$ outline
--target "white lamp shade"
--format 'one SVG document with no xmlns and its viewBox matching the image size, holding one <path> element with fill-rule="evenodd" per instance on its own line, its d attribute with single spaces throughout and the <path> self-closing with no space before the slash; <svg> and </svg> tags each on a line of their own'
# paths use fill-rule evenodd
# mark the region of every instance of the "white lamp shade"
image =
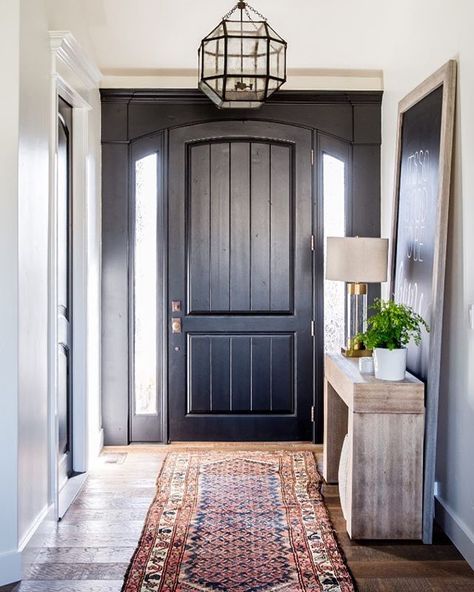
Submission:
<svg viewBox="0 0 474 592">
<path fill-rule="evenodd" d="M 386 282 L 387 276 L 388 240 L 389 239 L 359 237 L 327 237 L 326 278 L 332 280 L 361 283 L 371 283 Z"/>
</svg>

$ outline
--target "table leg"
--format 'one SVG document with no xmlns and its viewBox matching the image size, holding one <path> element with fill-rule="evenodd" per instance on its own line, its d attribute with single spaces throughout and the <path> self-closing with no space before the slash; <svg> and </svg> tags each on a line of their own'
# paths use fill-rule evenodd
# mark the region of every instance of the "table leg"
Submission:
<svg viewBox="0 0 474 592">
<path fill-rule="evenodd" d="M 338 479 L 338 471 L 340 456 L 344 438 L 347 432 L 348 426 L 348 408 L 329 382 L 325 379 L 324 390 L 324 441 L 323 464 L 323 476 L 328 483 L 337 483 Z"/>
</svg>

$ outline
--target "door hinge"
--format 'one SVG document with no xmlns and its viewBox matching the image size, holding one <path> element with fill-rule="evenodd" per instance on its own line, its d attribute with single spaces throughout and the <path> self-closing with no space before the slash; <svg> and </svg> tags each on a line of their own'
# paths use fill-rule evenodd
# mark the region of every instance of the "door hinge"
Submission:
<svg viewBox="0 0 474 592">
<path fill-rule="evenodd" d="M 311 320 L 311 337 L 314 337 L 315 333 L 315 324 L 314 320 Z"/>
<path fill-rule="evenodd" d="M 314 423 L 315 421 L 315 407 L 313 406 L 311 406 L 311 422 Z"/>
<path fill-rule="evenodd" d="M 314 151 L 315 150 L 311 149 L 311 164 L 314 165 Z"/>
<path fill-rule="evenodd" d="M 312 233 L 310 241 L 311 251 L 314 251 L 315 249 L 315 237 Z"/>
</svg>

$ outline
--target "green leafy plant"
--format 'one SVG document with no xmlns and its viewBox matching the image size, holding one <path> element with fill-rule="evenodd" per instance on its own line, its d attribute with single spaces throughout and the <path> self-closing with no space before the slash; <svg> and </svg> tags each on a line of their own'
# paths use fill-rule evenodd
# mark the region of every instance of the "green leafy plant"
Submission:
<svg viewBox="0 0 474 592">
<path fill-rule="evenodd" d="M 429 327 L 425 320 L 410 307 L 405 305 L 396 303 L 391 300 L 385 301 L 381 299 L 376 299 L 370 309 L 376 313 L 368 319 L 366 332 L 357 335 L 356 339 L 360 340 L 368 349 L 381 348 L 385 348 L 390 350 L 399 349 L 408 344 L 412 339 L 417 346 L 421 344 L 422 328 L 429 332 Z"/>
</svg>

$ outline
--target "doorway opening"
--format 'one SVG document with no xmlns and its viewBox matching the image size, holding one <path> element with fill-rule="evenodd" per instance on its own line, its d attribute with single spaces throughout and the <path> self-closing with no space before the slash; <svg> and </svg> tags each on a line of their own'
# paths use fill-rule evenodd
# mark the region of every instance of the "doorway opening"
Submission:
<svg viewBox="0 0 474 592">
<path fill-rule="evenodd" d="M 256 114 L 249 111 L 234 113 L 218 111 L 195 91 L 129 91 L 104 90 L 103 95 L 103 268 L 107 278 L 103 293 L 103 364 L 110 379 L 103 382 L 105 443 L 196 441 L 321 441 L 323 426 L 322 391 L 323 354 L 339 348 L 344 325 L 343 288 L 324 281 L 324 247 L 327 234 L 376 236 L 379 232 L 379 185 L 377 174 L 380 152 L 380 94 L 368 93 L 280 93 Z M 123 318 L 128 330 L 116 330 Z"/>
</svg>

